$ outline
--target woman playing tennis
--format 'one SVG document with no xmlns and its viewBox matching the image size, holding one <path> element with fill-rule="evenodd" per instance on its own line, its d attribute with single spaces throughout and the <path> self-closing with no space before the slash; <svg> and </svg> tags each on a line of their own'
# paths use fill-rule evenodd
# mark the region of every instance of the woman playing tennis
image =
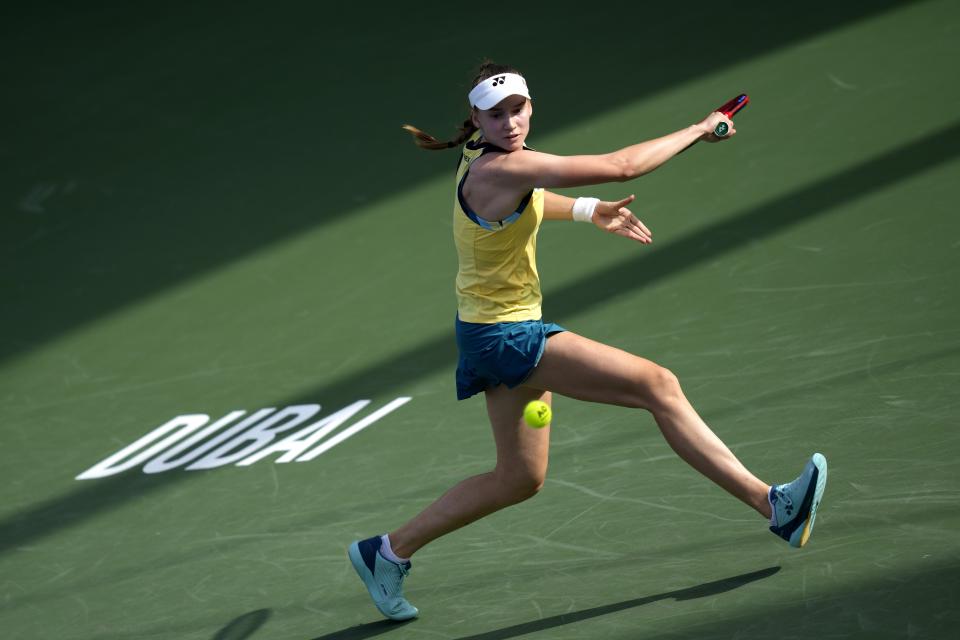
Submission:
<svg viewBox="0 0 960 640">
<path fill-rule="evenodd" d="M 696 141 L 717 142 L 735 135 L 732 120 L 714 111 L 701 122 L 664 136 L 601 155 L 557 156 L 526 148 L 533 108 L 525 77 L 511 67 L 485 62 L 469 93 L 470 115 L 457 139 L 444 143 L 409 125 L 418 145 L 429 150 L 463 147 L 456 178 L 452 231 L 458 253 L 456 338 L 459 350 L 456 384 L 459 400 L 483 392 L 496 446 L 497 461 L 493 471 L 462 480 L 411 520 L 390 533 L 351 543 L 349 557 L 381 614 L 398 621 L 415 617 L 419 611 L 403 597 L 402 584 L 411 567 L 410 557 L 427 543 L 496 511 L 534 496 L 543 485 L 547 469 L 550 428 L 530 429 L 521 418 L 526 404 L 536 398 L 550 404 L 552 392 L 582 400 L 649 410 L 669 445 L 688 464 L 766 518 L 772 531 L 797 548 L 807 543 L 826 482 L 827 464 L 823 455 L 814 453 L 796 481 L 772 486 L 756 478 L 709 428 L 686 399 L 675 375 L 654 362 L 568 331 L 541 318 L 541 292 L 536 263 L 536 234 L 543 219 L 587 221 L 603 230 L 648 245 L 653 233 L 627 209 L 634 196 L 615 202 L 561 196 L 548 190 L 630 180 L 651 172 Z M 720 139 L 712 133 L 719 122 L 729 125 L 729 135 Z"/>
</svg>

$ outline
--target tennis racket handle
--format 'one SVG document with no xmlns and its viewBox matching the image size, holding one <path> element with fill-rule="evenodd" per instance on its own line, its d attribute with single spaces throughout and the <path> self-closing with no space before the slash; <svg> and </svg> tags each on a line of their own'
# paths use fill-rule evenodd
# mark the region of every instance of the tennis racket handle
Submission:
<svg viewBox="0 0 960 640">
<path fill-rule="evenodd" d="M 747 94 L 740 94 L 715 110 L 732 119 L 734 115 L 749 104 L 749 98 Z M 717 124 L 714 130 L 715 136 L 720 138 L 725 137 L 729 134 L 729 127 L 725 121 Z"/>
</svg>

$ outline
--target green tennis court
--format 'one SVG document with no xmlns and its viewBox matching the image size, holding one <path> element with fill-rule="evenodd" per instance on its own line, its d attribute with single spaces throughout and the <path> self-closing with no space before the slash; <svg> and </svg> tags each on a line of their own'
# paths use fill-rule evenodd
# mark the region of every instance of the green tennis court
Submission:
<svg viewBox="0 0 960 640">
<path fill-rule="evenodd" d="M 960 620 L 960 402 L 954 385 L 960 382 L 960 91 L 960 7 L 954 2 L 805 3 L 802 9 L 750 1 L 734 3 L 463 5 L 337 5 L 310 3 L 27 4 L 4 9 L 0 25 L 4 96 L 0 186 L 0 637 L 7 639 L 283 640 L 585 638 L 953 638 Z M 792 480 L 813 450 L 829 457 L 830 480 L 809 547 L 791 550 L 745 507 L 692 471 L 671 452 L 648 414 L 556 398 L 549 477 L 541 495 L 439 540 L 418 554 L 405 591 L 422 616 L 406 625 L 381 621 L 346 558 L 349 541 L 393 529 L 466 475 L 489 470 L 495 455 L 482 399 L 454 400 L 454 251 L 449 223 L 455 153 L 424 153 L 399 128 L 409 121 L 442 138 L 464 119 L 470 72 L 484 56 L 515 65 L 528 77 L 535 107 L 530 144 L 549 153 L 600 153 L 684 127 L 740 91 L 751 94 L 731 143 L 698 146 L 640 181 L 570 192 L 613 199 L 636 192 L 634 211 L 655 233 L 649 248 L 579 225 L 545 222 L 538 240 L 546 320 L 658 361 L 674 371 L 703 417 L 759 477 L 772 483 Z M 272 433 L 241 437 L 257 420 L 272 420 Z"/>
</svg>

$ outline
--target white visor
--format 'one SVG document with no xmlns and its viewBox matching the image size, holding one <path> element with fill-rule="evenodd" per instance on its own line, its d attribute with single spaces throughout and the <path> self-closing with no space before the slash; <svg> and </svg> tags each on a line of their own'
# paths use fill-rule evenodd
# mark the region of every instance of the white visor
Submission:
<svg viewBox="0 0 960 640">
<path fill-rule="evenodd" d="M 531 98 L 524 78 L 518 74 L 507 73 L 494 76 L 482 81 L 471 90 L 468 97 L 471 105 L 481 110 L 487 110 L 493 107 L 504 99 L 512 95 L 519 95 L 529 99 Z"/>
</svg>

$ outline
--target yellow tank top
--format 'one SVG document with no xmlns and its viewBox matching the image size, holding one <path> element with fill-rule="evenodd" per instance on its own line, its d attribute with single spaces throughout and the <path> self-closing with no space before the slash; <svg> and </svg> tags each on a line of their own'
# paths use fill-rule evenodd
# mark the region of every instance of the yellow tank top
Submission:
<svg viewBox="0 0 960 640">
<path fill-rule="evenodd" d="M 479 131 L 464 145 L 456 176 L 456 191 L 453 210 L 453 233 L 459 261 L 456 288 L 459 318 L 465 322 L 489 323 L 540 319 L 542 298 L 535 258 L 537 233 L 543 218 L 543 189 L 534 189 L 519 202 L 516 211 L 501 222 L 486 221 L 470 209 L 462 194 L 462 188 L 472 161 L 489 151 L 498 151 L 497 147 L 483 141 Z"/>
</svg>

